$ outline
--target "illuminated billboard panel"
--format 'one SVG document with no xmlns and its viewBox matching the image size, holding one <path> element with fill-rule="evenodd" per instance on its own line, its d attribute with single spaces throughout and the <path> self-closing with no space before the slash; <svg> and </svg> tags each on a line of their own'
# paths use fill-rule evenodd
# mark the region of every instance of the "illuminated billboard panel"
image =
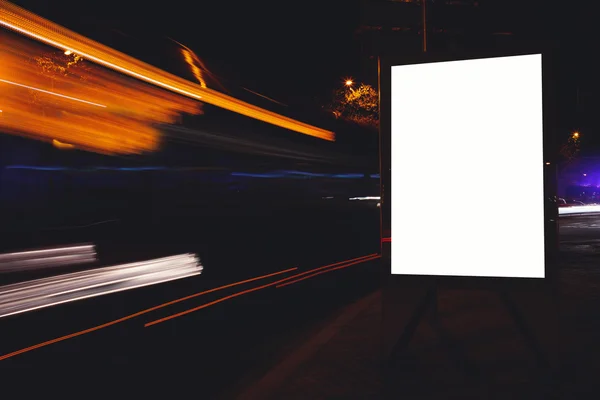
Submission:
<svg viewBox="0 0 600 400">
<path fill-rule="evenodd" d="M 391 66 L 391 222 L 393 234 L 391 273 L 401 275 L 528 278 L 545 278 L 544 155 L 542 72 L 542 54 L 525 55 Z"/>
</svg>

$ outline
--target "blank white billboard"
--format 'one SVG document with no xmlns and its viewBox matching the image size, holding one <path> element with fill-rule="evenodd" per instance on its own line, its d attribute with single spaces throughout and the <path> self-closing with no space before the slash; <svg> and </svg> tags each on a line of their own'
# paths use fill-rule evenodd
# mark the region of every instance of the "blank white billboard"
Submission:
<svg viewBox="0 0 600 400">
<path fill-rule="evenodd" d="M 415 275 L 480 277 L 545 278 L 542 55 L 529 55 L 393 66 L 391 73 L 391 150 L 392 163 L 391 180 L 392 222 L 392 274 Z"/>
</svg>

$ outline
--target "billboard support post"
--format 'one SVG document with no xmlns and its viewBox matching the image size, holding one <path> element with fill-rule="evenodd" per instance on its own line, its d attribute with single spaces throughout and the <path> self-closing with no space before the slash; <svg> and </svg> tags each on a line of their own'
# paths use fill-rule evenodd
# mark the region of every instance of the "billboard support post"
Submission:
<svg viewBox="0 0 600 400">
<path fill-rule="evenodd" d="M 430 321 L 439 338 L 448 350 L 454 350 L 452 355 L 457 364 L 461 366 L 469 376 L 476 378 L 482 378 L 479 369 L 471 363 L 461 350 L 456 351 L 459 347 L 456 341 L 452 339 L 442 326 L 437 310 L 438 302 L 438 288 L 434 285 L 426 293 L 415 308 L 410 318 L 387 359 L 386 366 L 388 370 L 393 370 L 405 354 L 420 322 L 426 318 L 427 314 L 431 310 Z M 534 355 L 539 368 L 544 371 L 549 383 L 554 382 L 551 364 L 548 360 L 536 336 L 529 327 L 525 318 L 514 301 L 510 297 L 509 293 L 497 290 L 497 294 L 503 305 L 518 329 L 526 344 Z"/>
</svg>

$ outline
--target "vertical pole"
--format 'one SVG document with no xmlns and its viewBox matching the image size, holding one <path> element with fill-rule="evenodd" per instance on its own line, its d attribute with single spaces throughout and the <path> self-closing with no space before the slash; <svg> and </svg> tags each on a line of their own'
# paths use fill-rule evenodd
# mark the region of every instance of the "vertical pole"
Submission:
<svg viewBox="0 0 600 400">
<path fill-rule="evenodd" d="M 427 52 L 427 20 L 426 1 L 428 0 L 422 0 L 422 13 L 423 33 L 423 52 Z"/>
<path fill-rule="evenodd" d="M 384 244 L 383 245 L 384 232 L 383 211 L 384 201 L 385 197 L 383 193 L 384 186 L 383 179 L 383 173 L 384 175 L 382 157 L 383 135 L 381 123 L 381 104 L 382 98 L 381 93 L 382 89 L 381 84 L 381 56 L 379 56 L 377 60 L 378 86 L 378 103 L 379 107 L 378 111 L 379 115 L 379 150 L 378 148 L 379 154 L 380 190 L 380 251 L 383 256 Z"/>
</svg>

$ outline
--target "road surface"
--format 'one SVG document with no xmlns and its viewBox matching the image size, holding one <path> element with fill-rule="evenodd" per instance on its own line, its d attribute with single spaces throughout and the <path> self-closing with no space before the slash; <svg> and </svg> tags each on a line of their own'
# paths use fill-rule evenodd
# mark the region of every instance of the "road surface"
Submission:
<svg viewBox="0 0 600 400">
<path fill-rule="evenodd" d="M 600 239 L 600 213 L 593 213 L 589 214 L 568 216 L 563 216 L 559 218 L 559 233 L 561 242 L 575 242 Z"/>
<path fill-rule="evenodd" d="M 201 398 L 216 398 L 250 371 L 277 357 L 283 346 L 300 340 L 321 321 L 343 306 L 376 289 L 380 278 L 378 260 L 363 262 L 282 287 L 271 286 L 248 293 L 244 292 L 292 275 L 331 264 L 379 252 L 379 215 L 377 207 L 361 207 L 360 209 L 275 211 L 271 214 L 230 217 L 199 215 L 188 215 L 183 219 L 144 220 L 139 219 L 97 226 L 91 230 L 65 235 L 60 240 L 86 239 L 97 243 L 100 264 L 109 265 L 187 252 L 197 253 L 204 268 L 201 276 L 75 302 L 0 319 L 3 339 L 0 343 L 0 369 L 5 372 L 79 366 L 82 370 L 111 369 L 145 372 L 162 376 L 159 386 L 175 385 L 183 394 L 192 387 Z M 147 323 L 214 302 L 213 304 L 183 316 L 145 327 Z M 298 267 L 293 271 L 221 289 L 222 286 Z M 134 316 L 138 312 L 191 295 L 198 296 Z M 155 387 L 135 388 L 140 393 L 152 393 Z M 196 295 L 213 289 L 220 289 L 209 293 Z M 105 388 L 112 388 L 110 381 Z"/>
</svg>

